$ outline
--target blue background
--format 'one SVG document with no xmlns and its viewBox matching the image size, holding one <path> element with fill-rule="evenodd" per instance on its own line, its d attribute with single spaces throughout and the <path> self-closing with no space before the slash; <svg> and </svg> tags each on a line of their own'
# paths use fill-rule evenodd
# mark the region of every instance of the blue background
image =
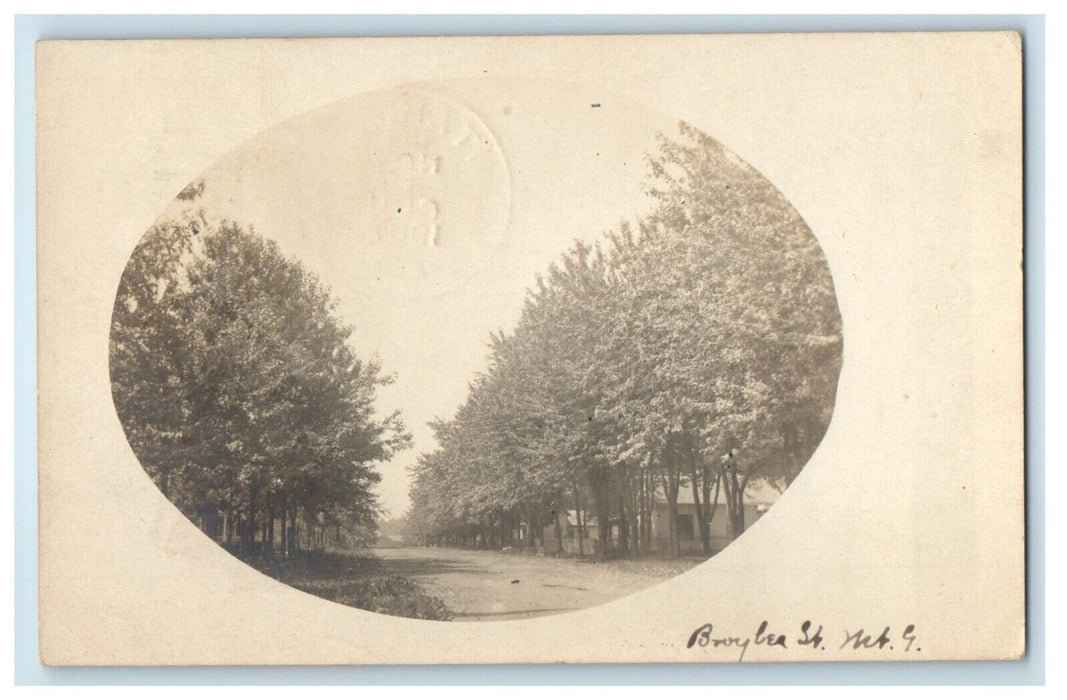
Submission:
<svg viewBox="0 0 1067 700">
<path fill-rule="evenodd" d="M 15 210 L 14 233 L 15 291 L 15 523 L 14 639 L 16 684 L 319 684 L 1037 684 L 1044 683 L 1045 653 L 1044 387 L 1045 95 L 1045 23 L 1043 15 L 952 16 L 918 15 L 552 16 L 522 16 L 138 15 L 36 15 L 15 17 Z M 37 651 L 37 549 L 34 81 L 34 42 L 45 39 L 203 38 L 222 37 L 558 34 L 998 30 L 1020 30 L 1024 43 L 1025 149 L 1025 196 L 1027 519 L 1027 600 L 1028 652 L 1023 660 L 1003 662 L 808 663 L 733 665 L 712 664 L 630 665 L 367 667 L 150 667 L 50 668 L 39 665 Z"/>
</svg>

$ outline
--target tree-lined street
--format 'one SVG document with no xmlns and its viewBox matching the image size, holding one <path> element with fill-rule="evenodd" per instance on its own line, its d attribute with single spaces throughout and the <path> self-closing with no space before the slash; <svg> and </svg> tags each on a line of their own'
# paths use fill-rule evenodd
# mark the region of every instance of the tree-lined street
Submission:
<svg viewBox="0 0 1067 700">
<path fill-rule="evenodd" d="M 358 340 L 327 283 L 247 223 L 224 219 L 201 204 L 210 183 L 195 181 L 178 196 L 176 207 L 145 233 L 121 277 L 113 309 L 109 357 L 114 403 L 132 448 L 160 491 L 208 535 L 262 571 L 324 597 L 377 610 L 432 618 L 501 619 L 588 607 L 639 590 L 696 563 L 682 554 L 700 551 L 704 559 L 741 534 L 755 514 L 745 498 L 756 484 L 784 491 L 810 457 L 829 425 L 842 359 L 841 319 L 828 266 L 817 241 L 799 214 L 765 178 L 707 135 L 682 122 L 675 139 L 661 134 L 655 152 L 649 153 L 646 186 L 652 203 L 646 214 L 606 232 L 588 231 L 540 274 L 531 272 L 522 311 L 512 327 L 489 334 L 485 370 L 474 375 L 454 412 L 430 422 L 437 444 L 423 451 L 412 468 L 403 542 L 427 547 L 378 551 L 388 575 L 366 552 L 384 512 L 376 488 L 396 456 L 414 443 L 399 413 L 378 410 L 380 391 L 393 382 L 388 358 L 354 350 Z M 578 554 L 578 560 L 466 550 Z M 712 527 L 726 526 L 713 548 Z"/>
<path fill-rule="evenodd" d="M 409 540 L 445 546 L 550 548 L 558 513 L 576 513 L 580 544 L 594 526 L 600 549 L 646 555 L 661 550 L 680 556 L 679 492 L 691 492 L 703 554 L 713 554 L 709 528 L 714 518 L 724 519 L 731 541 L 745 530 L 745 493 L 757 482 L 784 491 L 807 462 L 829 425 L 842 358 L 841 322 L 830 272 L 815 237 L 795 209 L 764 177 L 705 134 L 683 123 L 677 141 L 661 136 L 658 152 L 651 155 L 647 186 L 656 206 L 644 217 L 608 233 L 605 243 L 577 243 L 531 285 L 517 327 L 491 335 L 487 370 L 474 378 L 467 398 L 452 418 L 433 423 L 439 449 L 422 455 L 412 474 Z M 658 500 L 670 509 L 668 538 L 653 535 L 651 514 Z"/>
</svg>

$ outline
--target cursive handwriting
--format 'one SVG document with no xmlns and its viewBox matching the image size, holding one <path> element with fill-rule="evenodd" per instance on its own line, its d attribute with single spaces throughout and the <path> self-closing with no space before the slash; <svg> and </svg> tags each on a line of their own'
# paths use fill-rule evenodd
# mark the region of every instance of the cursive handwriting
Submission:
<svg viewBox="0 0 1067 700">
<path fill-rule="evenodd" d="M 799 635 L 794 639 L 773 630 L 768 620 L 762 620 L 753 635 L 740 635 L 717 633 L 712 622 L 707 622 L 696 628 L 689 636 L 686 648 L 735 649 L 738 655 L 737 661 L 743 661 L 750 646 L 778 647 L 786 650 L 792 645 L 797 648 L 822 651 L 826 649 L 827 636 L 822 625 L 805 619 L 799 626 Z M 837 649 L 861 652 L 865 650 L 896 650 L 896 645 L 900 644 L 905 652 L 921 652 L 921 648 L 915 645 L 917 638 L 915 624 L 907 624 L 898 635 L 890 625 L 872 632 L 863 627 L 852 630 L 843 630 L 842 640 Z"/>
</svg>

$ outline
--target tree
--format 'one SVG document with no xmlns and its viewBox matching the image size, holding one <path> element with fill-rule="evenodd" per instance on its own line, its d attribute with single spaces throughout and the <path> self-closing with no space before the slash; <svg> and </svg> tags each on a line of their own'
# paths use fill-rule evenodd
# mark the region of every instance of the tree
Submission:
<svg viewBox="0 0 1067 700">
<path fill-rule="evenodd" d="M 817 243 L 798 213 L 770 183 L 712 139 L 683 123 L 679 142 L 661 138 L 658 154 L 649 159 L 649 189 L 655 205 L 647 215 L 608 234 L 605 245 L 576 242 L 530 289 L 520 319 L 512 332 L 493 335 L 487 371 L 472 383 L 470 394 L 453 419 L 437 423 L 438 450 L 423 457 L 413 473 L 411 521 L 424 539 L 441 541 L 480 525 L 486 534 L 473 540 L 488 547 L 493 540 L 489 523 L 506 519 L 533 526 L 548 511 L 572 505 L 582 530 L 589 504 L 595 513 L 601 547 L 611 549 L 617 531 L 619 549 L 649 552 L 651 514 L 656 499 L 667 502 L 670 551 L 679 555 L 678 500 L 681 489 L 692 489 L 704 552 L 711 555 L 710 522 L 723 502 L 731 538 L 744 531 L 744 497 L 752 483 L 765 482 L 784 490 L 808 459 L 828 426 L 841 364 L 841 324 L 829 271 Z"/>
<path fill-rule="evenodd" d="M 112 389 L 116 407 L 135 453 L 164 494 L 214 537 L 217 513 L 223 513 L 222 540 L 245 554 L 253 550 L 257 535 L 268 553 L 272 552 L 280 519 L 281 545 L 288 553 L 298 548 L 301 525 L 308 545 L 339 538 L 342 525 L 354 530 L 372 527 L 379 509 L 372 487 L 381 478 L 374 467 L 411 443 L 398 414 L 376 417 L 376 388 L 389 382 L 377 360 L 363 361 L 347 344 L 353 329 L 339 320 L 329 290 L 295 260 L 284 256 L 275 244 L 231 221 L 209 222 L 204 212 L 188 209 L 175 219 L 153 226 L 136 249 L 120 283 L 112 321 L 111 354 Z M 201 184 L 185 190 L 179 199 L 193 203 L 204 189 Z"/>
</svg>

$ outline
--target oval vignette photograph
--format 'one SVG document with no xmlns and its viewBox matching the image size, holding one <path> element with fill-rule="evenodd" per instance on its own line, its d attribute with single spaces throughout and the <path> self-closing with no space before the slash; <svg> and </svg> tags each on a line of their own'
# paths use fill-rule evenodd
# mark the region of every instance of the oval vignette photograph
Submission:
<svg viewBox="0 0 1067 700">
<path fill-rule="evenodd" d="M 718 554 L 760 521 L 800 475 L 830 426 L 843 356 L 842 326 L 832 275 L 815 234 L 777 187 L 722 143 L 684 120 L 628 99 L 564 83 L 483 79 L 423 83 L 360 95 L 307 112 L 260 133 L 225 155 L 181 190 L 133 249 L 118 286 L 111 319 L 109 354 L 112 397 L 130 446 L 156 488 L 207 538 L 259 572 L 314 596 L 376 613 L 428 620 L 497 621 L 563 613 L 606 603 L 677 576 Z"/>
</svg>

